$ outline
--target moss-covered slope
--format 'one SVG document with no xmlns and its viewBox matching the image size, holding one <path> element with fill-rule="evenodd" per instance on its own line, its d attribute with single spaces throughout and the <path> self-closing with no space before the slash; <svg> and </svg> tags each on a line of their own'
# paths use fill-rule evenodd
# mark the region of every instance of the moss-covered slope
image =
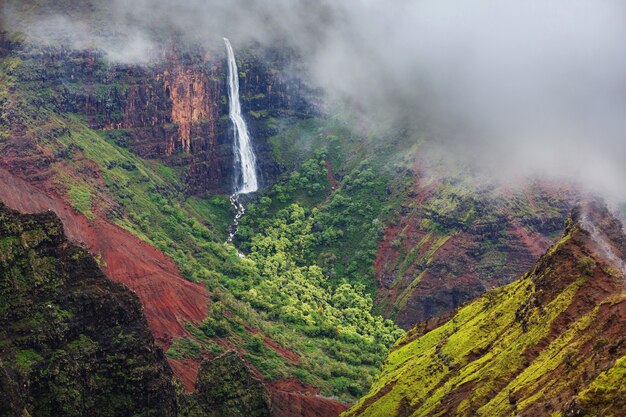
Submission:
<svg viewBox="0 0 626 417">
<path fill-rule="evenodd" d="M 121 285 L 107 279 L 91 255 L 66 241 L 60 220 L 52 212 L 38 215 L 22 215 L 0 205 L 0 416 L 130 416 L 173 416 L 176 412 L 176 401 L 171 372 L 160 349 L 156 348 L 137 296 Z"/>
<path fill-rule="evenodd" d="M 626 257 L 626 240 L 620 223 L 600 204 L 591 203 L 574 210 L 565 235 L 537 263 L 525 276 L 509 285 L 493 291 L 461 308 L 449 321 L 425 334 L 419 325 L 398 342 L 383 367 L 381 375 L 368 394 L 345 415 L 352 416 L 571 416 L 577 415 L 622 416 L 625 408 L 626 386 L 624 379 L 624 358 L 626 354 L 626 298 L 623 261 Z"/>
<path fill-rule="evenodd" d="M 236 417 L 240 416 L 253 417 L 271 417 L 271 405 L 270 394 L 260 379 L 254 376 L 241 358 L 233 351 L 229 351 L 209 362 L 203 362 L 198 374 L 197 389 L 195 393 L 186 395 L 181 401 L 182 406 L 180 416 L 189 417 L 201 416 L 206 417 Z"/>
</svg>

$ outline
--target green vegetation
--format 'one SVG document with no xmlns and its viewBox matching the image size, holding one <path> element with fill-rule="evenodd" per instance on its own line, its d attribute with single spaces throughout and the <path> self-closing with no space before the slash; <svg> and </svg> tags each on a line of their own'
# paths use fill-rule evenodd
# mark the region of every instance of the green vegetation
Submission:
<svg viewBox="0 0 626 417">
<path fill-rule="evenodd" d="M 619 284 L 607 273 L 603 278 L 617 289 L 592 295 L 600 299 L 593 302 L 580 302 L 596 284 L 589 271 L 597 264 L 592 256 L 575 257 L 572 253 L 590 253 L 577 229 L 570 224 L 567 234 L 537 264 L 529 274 L 506 286 L 488 291 L 484 296 L 465 305 L 446 323 L 425 334 L 418 334 L 415 328 L 399 340 L 387 359 L 377 380 L 369 393 L 347 412 L 346 416 L 410 415 L 415 416 L 501 416 L 542 413 L 551 410 L 560 416 L 566 404 L 561 394 L 586 388 L 578 395 L 580 415 L 619 415 L 618 410 L 623 410 L 624 360 L 618 360 L 609 371 L 599 374 L 589 385 L 588 371 L 593 365 L 614 356 L 617 350 L 606 337 L 599 337 L 613 319 L 610 312 L 599 312 L 624 301 L 624 295 Z M 550 409 L 543 408 L 548 403 L 552 404 Z M 591 346 L 595 354 L 588 355 Z"/>
<path fill-rule="evenodd" d="M 277 341 L 300 356 L 319 357 L 321 362 L 300 361 L 295 366 L 277 354 L 260 354 L 249 351 L 249 359 L 270 379 L 297 375 L 321 388 L 326 392 L 349 399 L 364 392 L 380 364 L 386 351 L 400 333 L 391 323 L 371 315 L 372 299 L 361 290 L 346 283 L 341 289 L 352 303 L 339 303 L 332 287 L 327 285 L 319 268 L 306 265 L 306 259 L 300 255 L 310 237 L 312 218 L 305 219 L 303 209 L 297 206 L 282 210 L 275 222 L 265 227 L 253 241 L 257 242 L 247 258 L 241 259 L 233 247 L 219 243 L 225 234 L 224 230 L 210 229 L 205 225 L 227 225 L 230 214 L 226 209 L 226 199 L 216 196 L 208 200 L 190 199 L 184 204 L 177 203 L 181 197 L 175 184 L 170 184 L 154 167 L 84 126 L 79 117 L 69 116 L 67 122 L 71 133 L 58 139 L 66 147 L 76 146 L 84 156 L 97 163 L 111 193 L 125 216 L 113 218 L 118 224 L 160 249 L 176 261 L 184 275 L 194 281 L 206 283 L 220 298 L 226 307 L 236 317 L 222 318 L 209 317 L 201 329 L 208 338 L 228 337 L 237 345 L 246 348 L 249 336 L 241 324 L 249 323 L 261 328 L 267 336 Z M 198 354 L 196 350 L 177 342 L 167 354 L 173 357 Z M 292 290 L 288 293 L 276 289 L 287 282 Z M 214 350 L 209 342 L 197 341 L 208 346 L 207 351 Z M 350 355 L 351 362 L 345 363 L 345 354 Z M 124 168 L 132 164 L 136 169 Z M 302 227 L 306 220 L 308 229 Z M 344 368 L 336 372 L 332 368 Z M 288 246 L 281 247 L 279 241 Z"/>
<path fill-rule="evenodd" d="M 21 371 L 25 372 L 29 371 L 34 364 L 42 360 L 44 358 L 32 349 L 28 349 L 26 350 L 22 350 L 16 353 L 15 358 L 15 364 Z"/>
<path fill-rule="evenodd" d="M 88 127 L 84 116 L 61 112 L 49 97 L 37 97 L 44 93 L 54 96 L 61 92 L 24 79 L 37 79 L 30 71 L 36 64 L 30 59 L 14 64 L 14 73 L 0 72 L 10 83 L 14 92 L 12 103 L 19 102 L 21 116 L 13 119 L 14 129 L 23 122 L 25 135 L 33 140 L 44 151 L 55 156 L 51 166 L 55 182 L 65 189 L 73 207 L 89 217 L 106 215 L 118 225 L 161 250 L 175 261 L 186 279 L 206 284 L 213 294 L 211 313 L 204 322 L 195 326 L 188 323 L 189 338 L 176 338 L 166 354 L 174 359 L 218 354 L 225 346 L 235 347 L 269 379 L 296 377 L 321 389 L 324 394 L 352 401 L 367 390 L 390 346 L 402 332 L 390 322 L 372 313 L 373 299 L 361 282 L 372 288 L 371 261 L 351 265 L 350 276 L 340 277 L 347 268 L 336 267 L 337 272 L 331 276 L 317 264 L 316 247 L 332 247 L 332 237 L 326 236 L 319 243 L 313 229 L 334 223 L 336 231 L 344 224 L 328 215 L 318 217 L 311 207 L 324 202 L 332 192 L 325 162 L 341 165 L 340 139 L 333 135 L 319 136 L 325 146 L 311 148 L 311 155 L 303 161 L 290 161 L 303 169 L 289 175 L 274 199 L 266 195 L 251 205 L 251 211 L 265 209 L 272 214 L 263 225 L 244 225 L 250 240 L 240 245 L 248 255 L 242 259 L 234 247 L 223 243 L 232 214 L 227 196 L 216 196 L 205 199 L 186 196 L 182 172 L 160 163 L 139 158 L 128 149 L 125 131 L 94 131 Z M 358 253 L 365 244 L 369 251 L 359 259 L 371 259 L 380 227 L 369 235 L 360 233 L 372 220 L 369 216 L 382 208 L 369 202 L 375 193 L 381 200 L 385 187 L 364 164 L 349 179 L 343 200 L 334 202 L 328 213 L 341 206 L 345 214 L 354 209 L 362 213 L 347 232 L 348 238 L 339 255 L 351 260 L 352 243 Z M 370 195 L 358 189 L 361 184 L 369 186 Z M 81 89 L 70 82 L 65 88 Z M 342 128 L 336 127 L 331 133 L 340 133 Z M 35 109 L 33 101 L 43 104 Z"/>
<path fill-rule="evenodd" d="M 175 338 L 166 353 L 168 357 L 176 359 L 191 358 L 197 359 L 201 359 L 201 350 L 202 348 L 200 344 L 191 339 L 185 338 Z"/>
<path fill-rule="evenodd" d="M 494 389 L 501 395 L 522 388 L 527 381 L 518 387 L 512 385 L 508 391 L 496 384 L 513 376 L 523 367 L 524 351 L 545 336 L 550 323 L 569 303 L 580 283 L 576 284 L 549 305 L 540 317 L 536 311 L 531 321 L 546 324 L 525 332 L 515 316 L 520 306 L 535 290 L 530 279 L 526 278 L 500 289 L 489 297 L 482 298 L 461 309 L 451 321 L 414 341 L 398 341 L 400 347 L 390 354 L 379 380 L 372 386 L 372 393 L 360 401 L 359 405 L 389 384 L 395 384 L 393 389 L 376 401 L 374 405 L 362 410 L 358 404 L 353 410 L 353 414 L 369 416 L 382 415 L 395 415 L 403 401 L 409 401 L 411 408 L 420 410 L 414 415 L 424 416 L 431 415 L 445 394 L 454 387 L 464 384 L 481 384 L 456 411 L 464 415 L 468 412 L 462 410 L 471 404 L 486 404 L 494 408 L 479 415 L 507 415 L 511 406 L 508 401 L 500 402 L 499 397 L 493 398 Z M 472 352 L 489 352 L 478 360 L 472 361 Z"/>
<path fill-rule="evenodd" d="M 72 204 L 72 207 L 84 214 L 88 218 L 92 219 L 95 217 L 91 211 L 92 204 L 92 200 L 91 193 L 85 188 L 77 185 L 73 185 L 70 189 L 68 193 Z"/>
<path fill-rule="evenodd" d="M 411 181 L 407 178 L 395 179 L 386 165 L 390 159 L 381 159 L 375 147 L 369 148 L 371 144 L 357 137 L 338 120 L 305 119 L 283 128 L 277 123 L 278 134 L 271 139 L 276 160 L 288 171 L 274 185 L 260 192 L 260 196 L 248 208 L 247 214 L 242 220 L 237 240 L 241 248 L 250 251 L 255 234 L 267 230 L 276 219 L 284 216 L 283 211 L 295 203 L 304 210 L 304 215 L 311 226 L 307 243 L 299 249 L 298 260 L 301 264 L 318 265 L 334 287 L 345 283 L 365 285 L 366 291 L 373 295 L 375 288 L 373 265 L 379 241 L 386 223 L 395 216 L 403 198 L 403 194 Z"/>
<path fill-rule="evenodd" d="M 596 263 L 594 259 L 588 256 L 585 256 L 579 260 L 577 264 L 577 268 L 580 273 L 584 275 L 591 275 L 596 266 Z"/>
<path fill-rule="evenodd" d="M 600 415 L 606 417 L 618 417 L 626 407 L 626 357 L 622 357 L 607 371 L 602 373 L 590 383 L 588 387 L 577 396 L 577 400 L 580 402 L 582 410 L 589 414 Z"/>
<path fill-rule="evenodd" d="M 461 277 L 472 273 L 486 286 L 509 282 L 519 276 L 532 260 L 532 255 L 520 255 L 519 248 L 529 242 L 535 233 L 554 239 L 554 231 L 560 231 L 567 208 L 562 196 L 554 196 L 534 184 L 529 186 L 531 198 L 521 191 L 505 201 L 498 190 L 482 189 L 462 167 L 452 173 L 435 164 L 428 168 L 436 174 L 422 176 L 420 165 L 432 163 L 415 156 L 428 149 L 408 132 L 399 132 L 397 138 L 377 137 L 375 132 L 357 136 L 336 119 L 307 119 L 287 124 L 269 120 L 278 133 L 271 139 L 275 158 L 287 172 L 272 186 L 263 190 L 249 206 L 236 238 L 238 246 L 246 252 L 250 251 L 254 235 L 265 230 L 282 210 L 295 203 L 304 209 L 306 217 L 312 219 L 312 237 L 302 251 L 303 264 L 318 265 L 331 285 L 335 287 L 343 283 L 362 284 L 374 296 L 377 284 L 374 268 L 376 257 L 381 255 L 378 274 L 392 280 L 390 289 L 380 289 L 376 310 L 392 318 L 399 312 L 404 311 L 417 290 L 427 288 L 436 299 L 436 287 L 431 280 L 458 280 L 467 297 L 479 295 L 480 289 L 469 289 Z M 397 229 L 396 236 L 389 249 L 380 244 L 385 230 Z M 450 239 L 457 236 L 455 247 L 448 247 L 444 260 L 439 252 Z M 414 181 L 423 182 L 419 188 Z M 328 177 L 336 179 L 332 185 Z"/>
</svg>

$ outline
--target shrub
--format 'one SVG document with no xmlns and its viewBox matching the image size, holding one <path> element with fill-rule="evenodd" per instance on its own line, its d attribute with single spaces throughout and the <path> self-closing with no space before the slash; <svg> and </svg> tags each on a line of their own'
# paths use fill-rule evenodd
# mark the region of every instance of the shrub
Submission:
<svg viewBox="0 0 626 417">
<path fill-rule="evenodd" d="M 264 347 L 264 338 L 262 334 L 260 333 L 256 333 L 258 334 L 253 335 L 249 342 L 246 344 L 246 348 L 250 351 L 256 353 L 260 353 L 263 351 Z"/>
<path fill-rule="evenodd" d="M 588 256 L 585 256 L 578 261 L 577 266 L 578 271 L 583 275 L 587 276 L 591 275 L 596 266 L 596 263 L 594 259 Z"/>
<path fill-rule="evenodd" d="M 195 341 L 187 338 L 180 337 L 173 340 L 171 345 L 166 354 L 168 357 L 176 359 L 188 358 L 201 359 L 201 345 Z"/>
</svg>

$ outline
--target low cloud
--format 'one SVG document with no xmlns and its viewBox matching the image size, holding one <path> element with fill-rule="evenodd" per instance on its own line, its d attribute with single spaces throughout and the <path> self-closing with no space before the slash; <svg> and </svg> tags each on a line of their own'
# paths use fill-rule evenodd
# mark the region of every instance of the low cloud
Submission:
<svg viewBox="0 0 626 417">
<path fill-rule="evenodd" d="M 146 62 L 170 33 L 179 33 L 188 40 L 211 46 L 219 45 L 222 36 L 230 37 L 237 49 L 252 41 L 267 45 L 284 44 L 301 52 L 309 78 L 326 92 L 328 103 L 348 103 L 372 123 L 411 124 L 416 135 L 428 137 L 448 160 L 473 165 L 492 178 L 544 177 L 577 181 L 588 190 L 626 201 L 626 24 L 626 3 L 618 0 L 488 0 L 469 2 L 458 0 L 377 0 L 256 0 L 144 0 L 130 1 L 114 0 L 104 5 L 85 6 L 84 1 L 67 0 L 63 7 L 52 5 L 29 11 L 31 20 L 21 27 L 40 40 L 59 38 L 76 48 L 96 47 L 107 51 L 112 59 L 128 62 Z M 7 0 L 3 14 L 23 16 L 27 1 Z"/>
</svg>

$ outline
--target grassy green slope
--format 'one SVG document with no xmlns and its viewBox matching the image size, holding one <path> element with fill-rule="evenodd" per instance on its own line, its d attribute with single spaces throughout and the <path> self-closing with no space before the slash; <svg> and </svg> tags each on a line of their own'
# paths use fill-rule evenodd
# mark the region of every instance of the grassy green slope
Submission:
<svg viewBox="0 0 626 417">
<path fill-rule="evenodd" d="M 588 235 L 577 226 L 570 226 L 566 235 L 541 259 L 533 270 L 518 281 L 495 290 L 461 308 L 447 323 L 423 335 L 415 328 L 399 340 L 383 366 L 381 374 L 369 394 L 344 415 L 349 416 L 514 416 L 562 416 L 569 410 L 579 410 L 581 415 L 619 416 L 621 411 L 619 396 L 624 394 L 623 373 L 623 357 L 626 353 L 621 341 L 625 323 L 617 319 L 626 301 L 621 274 L 595 251 Z"/>
</svg>

